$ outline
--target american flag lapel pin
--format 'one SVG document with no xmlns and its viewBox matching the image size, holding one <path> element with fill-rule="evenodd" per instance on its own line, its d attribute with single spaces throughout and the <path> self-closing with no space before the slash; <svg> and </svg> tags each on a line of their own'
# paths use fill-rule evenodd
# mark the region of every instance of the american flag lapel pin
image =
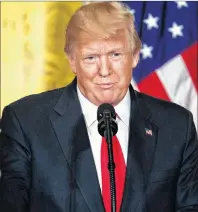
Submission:
<svg viewBox="0 0 198 212">
<path fill-rule="evenodd" d="M 151 130 L 147 128 L 145 128 L 146 135 L 148 135 L 152 136 L 153 135 L 152 130 Z"/>
</svg>

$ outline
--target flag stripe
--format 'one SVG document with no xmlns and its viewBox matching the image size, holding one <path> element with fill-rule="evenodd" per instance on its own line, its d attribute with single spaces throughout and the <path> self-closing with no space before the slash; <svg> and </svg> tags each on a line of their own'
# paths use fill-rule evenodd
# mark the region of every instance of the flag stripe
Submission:
<svg viewBox="0 0 198 212">
<path fill-rule="evenodd" d="M 198 92 L 198 78 L 197 74 L 198 68 L 198 57 L 197 59 L 198 53 L 198 42 L 195 43 L 195 44 L 190 47 L 181 54 L 188 70 L 189 72 L 195 87 Z"/>
<path fill-rule="evenodd" d="M 161 82 L 155 72 L 152 72 L 151 74 L 140 82 L 138 84 L 138 89 L 142 92 L 155 97 L 167 100 L 170 100 Z"/>
<path fill-rule="evenodd" d="M 194 119 L 197 128 L 197 92 L 191 78 L 188 70 L 182 57 L 180 56 L 176 56 L 176 57 L 168 62 L 157 70 L 157 74 L 167 92 L 167 93 L 170 98 L 170 100 L 186 108 L 192 112 L 193 113 Z"/>
</svg>

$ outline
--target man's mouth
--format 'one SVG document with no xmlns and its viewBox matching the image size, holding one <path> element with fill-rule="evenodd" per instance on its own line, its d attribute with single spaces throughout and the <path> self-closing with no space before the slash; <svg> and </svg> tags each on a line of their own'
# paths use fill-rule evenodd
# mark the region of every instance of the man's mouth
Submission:
<svg viewBox="0 0 198 212">
<path fill-rule="evenodd" d="M 102 84 L 97 84 L 97 86 L 103 89 L 109 89 L 113 87 L 114 87 L 115 83 L 100 83 Z"/>
</svg>

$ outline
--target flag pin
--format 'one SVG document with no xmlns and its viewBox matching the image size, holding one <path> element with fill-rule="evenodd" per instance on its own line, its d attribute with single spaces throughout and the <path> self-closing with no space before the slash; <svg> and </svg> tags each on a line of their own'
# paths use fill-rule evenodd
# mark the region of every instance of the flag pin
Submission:
<svg viewBox="0 0 198 212">
<path fill-rule="evenodd" d="M 153 135 L 152 130 L 151 130 L 147 128 L 145 128 L 146 135 L 148 135 L 152 136 Z"/>
</svg>

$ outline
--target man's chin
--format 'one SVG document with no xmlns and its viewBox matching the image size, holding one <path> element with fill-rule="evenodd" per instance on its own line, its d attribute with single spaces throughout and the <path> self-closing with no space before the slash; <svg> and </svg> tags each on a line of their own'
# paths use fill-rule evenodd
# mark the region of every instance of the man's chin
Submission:
<svg viewBox="0 0 198 212">
<path fill-rule="evenodd" d="M 116 100 L 114 98 L 110 97 L 103 97 L 105 98 L 100 98 L 99 103 L 99 105 L 106 103 L 114 105 L 116 102 Z"/>
</svg>

